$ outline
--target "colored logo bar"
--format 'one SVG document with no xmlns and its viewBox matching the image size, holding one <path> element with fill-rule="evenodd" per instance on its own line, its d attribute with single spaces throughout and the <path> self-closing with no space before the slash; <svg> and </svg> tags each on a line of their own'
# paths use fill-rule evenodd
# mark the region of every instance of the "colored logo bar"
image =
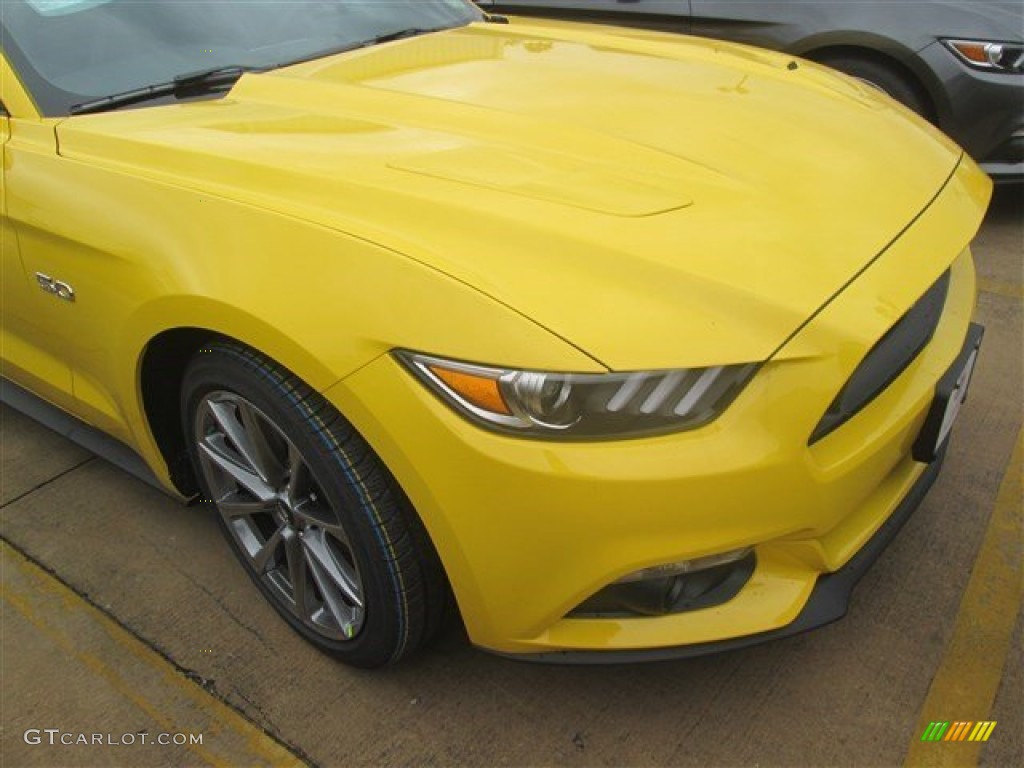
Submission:
<svg viewBox="0 0 1024 768">
<path fill-rule="evenodd" d="M 942 741 L 961 741 L 983 742 L 988 740 L 996 725 L 996 721 L 984 721 L 972 722 L 968 721 L 944 722 L 933 721 L 928 724 L 920 740 L 933 742 Z"/>
</svg>

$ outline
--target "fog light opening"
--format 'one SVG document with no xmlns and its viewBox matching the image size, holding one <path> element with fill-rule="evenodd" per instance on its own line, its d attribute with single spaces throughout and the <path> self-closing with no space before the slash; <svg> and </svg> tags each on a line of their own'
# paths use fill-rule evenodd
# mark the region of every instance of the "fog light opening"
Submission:
<svg viewBox="0 0 1024 768">
<path fill-rule="evenodd" d="M 657 616 L 706 608 L 726 602 L 734 597 L 748 581 L 755 567 L 755 556 L 750 547 L 716 555 L 646 568 L 629 574 L 604 588 L 583 602 L 567 615 L 574 618 L 601 618 L 639 616 Z"/>
<path fill-rule="evenodd" d="M 741 560 L 751 552 L 751 548 L 743 548 L 715 555 L 645 568 L 626 575 L 615 582 L 617 584 L 622 584 L 669 577 L 692 573 Z"/>
</svg>

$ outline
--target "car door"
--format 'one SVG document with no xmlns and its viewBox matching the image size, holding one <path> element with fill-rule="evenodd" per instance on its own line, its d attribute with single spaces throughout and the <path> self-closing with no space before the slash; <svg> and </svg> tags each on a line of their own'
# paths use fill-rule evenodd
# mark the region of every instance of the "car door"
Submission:
<svg viewBox="0 0 1024 768">
<path fill-rule="evenodd" d="M 53 145 L 53 130 L 40 130 L 40 123 L 4 60 L 0 57 L 0 79 L 4 106 L 0 106 L 0 138 L 3 150 L 3 165 L 0 177 L 0 372 L 4 377 L 67 410 L 74 410 L 73 382 L 70 368 L 52 343 L 39 314 L 43 291 L 40 284 L 24 268 L 21 258 L 19 236 L 8 214 L 9 199 L 8 180 L 15 163 L 10 146 L 41 140 Z"/>
<path fill-rule="evenodd" d="M 516 15 L 537 16 L 569 20 L 632 26 L 678 32 L 687 32 L 691 0 L 489 0 L 476 3 L 486 11 Z"/>
</svg>

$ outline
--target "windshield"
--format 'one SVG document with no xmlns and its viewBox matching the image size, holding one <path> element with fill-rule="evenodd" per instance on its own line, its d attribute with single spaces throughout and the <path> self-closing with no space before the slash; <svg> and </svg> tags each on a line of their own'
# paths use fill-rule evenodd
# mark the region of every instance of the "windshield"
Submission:
<svg viewBox="0 0 1024 768">
<path fill-rule="evenodd" d="M 482 17 L 481 12 L 465 0 L 0 0 L 0 41 L 8 59 L 45 116 L 65 115 L 74 104 L 171 80 L 180 75 L 222 66 L 263 69 L 277 67 L 325 55 L 409 29 L 430 30 L 464 25 Z"/>
</svg>

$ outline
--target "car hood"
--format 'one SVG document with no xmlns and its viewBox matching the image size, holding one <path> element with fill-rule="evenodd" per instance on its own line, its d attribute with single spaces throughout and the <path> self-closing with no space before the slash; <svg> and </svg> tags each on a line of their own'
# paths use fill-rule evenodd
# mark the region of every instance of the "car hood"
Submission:
<svg viewBox="0 0 1024 768">
<path fill-rule="evenodd" d="M 267 73 L 244 76 L 224 99 L 69 118 L 57 126 L 61 154 L 267 208 L 371 240 L 469 285 L 537 322 L 613 370 L 692 366 L 766 359 L 817 310 L 863 269 L 925 209 L 957 165 L 961 152 L 926 124 L 865 86 L 780 54 L 690 38 L 647 35 L 619 36 L 603 29 L 513 25 L 481 24 L 355 51 Z M 279 276 L 286 273 L 289 255 L 280 253 Z"/>
</svg>

